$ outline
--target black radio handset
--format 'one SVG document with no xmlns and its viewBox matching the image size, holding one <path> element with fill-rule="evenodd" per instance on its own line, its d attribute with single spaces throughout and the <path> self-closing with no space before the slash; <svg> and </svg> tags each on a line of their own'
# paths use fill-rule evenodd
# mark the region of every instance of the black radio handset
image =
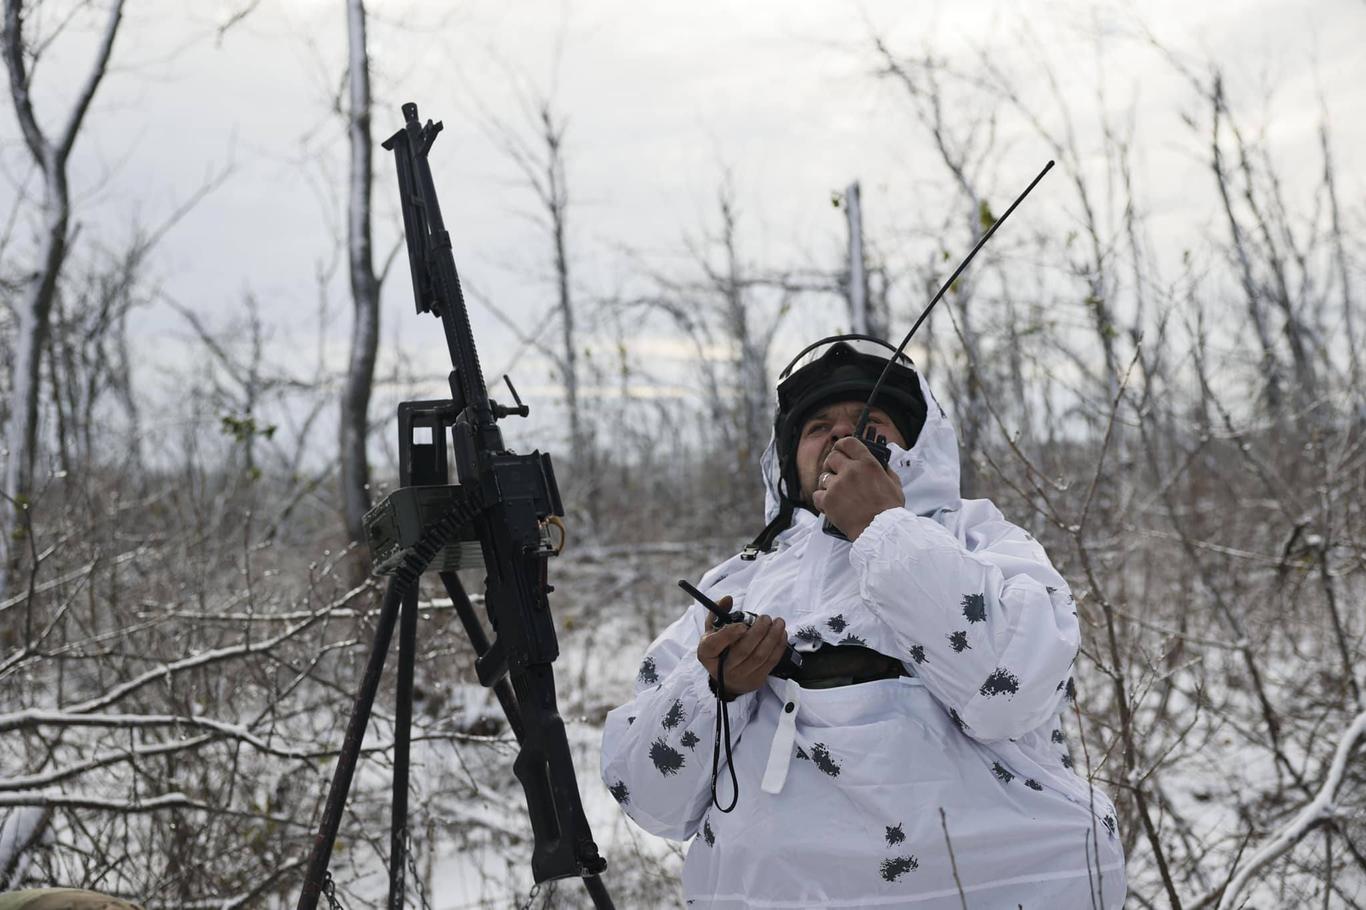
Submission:
<svg viewBox="0 0 1366 910">
<path fill-rule="evenodd" d="M 857 437 L 868 449 L 883 468 L 887 468 L 890 462 L 891 452 L 885 436 L 877 434 L 876 428 L 869 426 L 864 429 L 863 434 Z M 842 540 L 849 540 L 848 536 L 832 523 L 828 518 L 824 518 L 822 528 L 824 533 Z"/>
<path fill-rule="evenodd" d="M 855 436 L 865 443 L 885 468 L 890 456 L 890 450 L 886 448 L 885 438 L 879 439 L 874 436 L 875 430 L 868 427 L 869 412 L 881 387 L 892 367 L 918 329 L 939 301 L 984 245 L 1056 163 L 1050 159 L 1027 187 L 988 229 L 941 287 L 918 318 L 888 361 L 863 407 L 855 428 Z M 846 536 L 826 518 L 823 523 L 823 532 L 841 539 L 848 540 Z"/>
<path fill-rule="evenodd" d="M 716 694 L 717 712 L 714 734 L 711 791 L 712 802 L 719 812 L 727 813 L 733 810 L 738 802 L 738 779 L 734 766 L 725 685 L 724 667 L 727 652 L 723 651 L 718 658 L 713 690 Z M 678 585 L 716 617 L 713 626 L 717 629 L 736 623 L 752 626 L 757 616 L 750 612 L 726 610 L 686 580 L 680 580 Z M 802 654 L 786 643 L 784 655 L 769 675 L 781 678 L 790 678 L 801 669 Z M 717 783 L 721 766 L 721 752 L 724 745 L 725 763 L 731 775 L 733 797 L 728 806 L 722 806 L 717 795 Z M 790 702 L 787 710 L 792 710 L 793 706 Z"/>
<path fill-rule="evenodd" d="M 678 585 L 688 593 L 703 606 L 716 616 L 714 627 L 718 629 L 730 624 L 739 622 L 748 625 L 752 625 L 757 616 L 751 613 L 740 611 L 727 612 L 714 601 L 685 580 L 680 580 Z M 769 675 L 785 679 L 791 677 L 801 669 L 803 655 L 788 644 L 782 657 Z"/>
</svg>

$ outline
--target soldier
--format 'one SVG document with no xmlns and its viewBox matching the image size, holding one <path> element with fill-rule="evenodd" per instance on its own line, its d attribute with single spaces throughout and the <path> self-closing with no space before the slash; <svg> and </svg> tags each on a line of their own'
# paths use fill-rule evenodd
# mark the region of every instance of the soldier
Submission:
<svg viewBox="0 0 1366 910">
<path fill-rule="evenodd" d="M 691 839 L 682 879 L 689 907 L 959 908 L 966 898 L 974 908 L 1120 908 L 1126 892 L 1122 854 L 1110 799 L 1075 773 L 1059 720 L 1080 639 L 1073 597 L 1038 542 L 985 501 L 960 498 L 958 453 L 953 428 L 909 359 L 898 354 L 869 421 L 888 442 L 892 458 L 885 469 L 852 431 L 863 405 L 894 349 L 863 336 L 838 336 L 807 347 L 780 375 L 774 437 L 763 460 L 768 526 L 749 549 L 706 572 L 699 587 L 724 606 L 759 615 L 752 625 L 713 627 L 710 614 L 695 604 L 646 650 L 633 701 L 609 713 L 603 737 L 603 779 L 629 816 L 651 833 L 677 840 Z M 712 762 L 725 749 L 716 732 L 719 710 L 727 713 L 734 752 L 717 783 Z M 802 669 L 792 680 L 769 676 L 788 645 L 803 653 Z M 848 539 L 822 532 L 825 517 Z"/>
</svg>

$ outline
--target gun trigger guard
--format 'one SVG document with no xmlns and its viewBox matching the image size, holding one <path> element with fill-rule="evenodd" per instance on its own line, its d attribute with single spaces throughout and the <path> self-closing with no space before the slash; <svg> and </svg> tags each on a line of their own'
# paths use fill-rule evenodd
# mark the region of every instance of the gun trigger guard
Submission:
<svg viewBox="0 0 1366 910">
<path fill-rule="evenodd" d="M 553 526 L 557 528 L 559 532 L 558 540 L 554 546 L 554 555 L 558 557 L 567 544 L 567 530 L 564 522 L 559 516 L 551 515 L 546 518 L 542 524 L 543 532 L 547 531 L 548 527 Z"/>
</svg>

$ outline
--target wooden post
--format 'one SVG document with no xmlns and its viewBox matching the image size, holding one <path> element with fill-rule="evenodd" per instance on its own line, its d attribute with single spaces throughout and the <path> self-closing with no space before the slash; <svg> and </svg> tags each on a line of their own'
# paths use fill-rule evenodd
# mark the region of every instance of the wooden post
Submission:
<svg viewBox="0 0 1366 910">
<path fill-rule="evenodd" d="M 848 282 L 847 297 L 850 309 L 852 332 L 865 334 L 869 333 L 868 290 L 863 244 L 860 186 L 856 180 L 845 189 L 845 208 L 848 225 Z"/>
</svg>

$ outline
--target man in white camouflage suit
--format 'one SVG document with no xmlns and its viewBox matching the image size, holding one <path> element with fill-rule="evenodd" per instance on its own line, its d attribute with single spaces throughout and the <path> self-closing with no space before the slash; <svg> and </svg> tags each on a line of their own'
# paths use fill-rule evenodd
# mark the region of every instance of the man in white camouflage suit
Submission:
<svg viewBox="0 0 1366 910">
<path fill-rule="evenodd" d="M 882 341 L 841 335 L 809 346 L 781 373 L 774 439 L 763 459 L 768 527 L 749 549 L 706 572 L 699 587 L 724 607 L 758 614 L 753 624 L 713 627 L 711 614 L 695 603 L 647 649 L 633 700 L 609 713 L 603 739 L 602 777 L 629 817 L 655 835 L 691 842 L 682 876 L 687 905 L 698 908 L 961 908 L 1120 908 L 1126 893 L 1123 859 L 1111 800 L 1076 773 L 1060 720 L 1080 639 L 1073 598 L 1039 543 L 985 500 L 961 499 L 955 431 L 908 358 L 898 355 L 869 417 L 892 451 L 885 469 L 853 431 L 863 404 L 894 350 Z M 718 710 L 718 659 L 724 654 L 724 695 L 734 752 L 712 791 Z M 770 676 L 789 645 L 802 653 L 802 668 L 790 679 Z M 848 539 L 822 532 L 825 517 Z"/>
</svg>

